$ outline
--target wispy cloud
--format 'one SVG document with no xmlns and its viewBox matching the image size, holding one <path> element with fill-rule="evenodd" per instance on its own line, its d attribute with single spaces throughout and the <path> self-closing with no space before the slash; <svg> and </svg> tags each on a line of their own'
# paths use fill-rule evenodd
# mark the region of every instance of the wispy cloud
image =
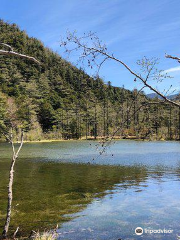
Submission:
<svg viewBox="0 0 180 240">
<path fill-rule="evenodd" d="M 90 31 L 95 32 L 102 41 L 107 44 L 108 50 L 124 61 L 136 71 L 137 70 L 136 61 L 144 56 L 162 58 L 160 65 L 160 69 L 167 69 L 163 72 L 173 76 L 173 79 L 169 78 L 161 83 L 159 90 L 168 89 L 170 84 L 177 89 L 180 85 L 180 66 L 174 65 L 173 61 L 168 61 L 164 57 L 165 53 L 176 53 L 180 51 L 179 41 L 180 35 L 179 27 L 180 25 L 180 17 L 179 12 L 180 4 L 180 0 L 163 0 L 159 1 L 155 0 L 148 1 L 136 0 L 115 0 L 111 1 L 105 0 L 75 0 L 70 0 L 64 1 L 56 0 L 52 1 L 48 0 L 34 0 L 28 1 L 18 0 L 14 1 L 10 0 L 1 0 L 0 14 L 1 18 L 17 24 L 23 29 L 27 31 L 28 35 L 40 39 L 47 46 L 61 54 L 63 57 L 67 57 L 63 53 L 63 49 L 60 48 L 59 43 L 61 36 L 66 36 L 66 30 L 72 31 L 77 30 L 79 36 Z M 113 86 L 122 86 L 123 83 L 129 89 L 134 89 L 134 82 L 128 71 L 109 61 L 101 70 L 101 75 L 107 81 L 112 81 Z M 69 61 L 75 62 L 78 56 L 72 55 Z M 89 73 L 89 69 L 85 70 Z"/>
<path fill-rule="evenodd" d="M 166 73 L 168 73 L 180 71 L 180 66 L 176 66 L 178 67 L 170 68 L 164 71 Z"/>
</svg>

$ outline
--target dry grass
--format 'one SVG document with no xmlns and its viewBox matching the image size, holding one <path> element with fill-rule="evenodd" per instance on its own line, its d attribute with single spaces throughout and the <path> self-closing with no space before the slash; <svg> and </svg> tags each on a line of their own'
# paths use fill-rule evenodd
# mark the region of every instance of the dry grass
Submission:
<svg viewBox="0 0 180 240">
<path fill-rule="evenodd" d="M 58 235 L 56 232 L 57 231 L 45 231 L 41 233 L 39 232 L 35 233 L 32 237 L 33 240 L 56 240 Z"/>
</svg>

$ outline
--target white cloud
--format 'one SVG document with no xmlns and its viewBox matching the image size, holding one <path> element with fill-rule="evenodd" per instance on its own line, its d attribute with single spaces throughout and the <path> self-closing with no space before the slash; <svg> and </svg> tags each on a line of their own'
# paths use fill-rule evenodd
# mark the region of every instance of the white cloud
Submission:
<svg viewBox="0 0 180 240">
<path fill-rule="evenodd" d="M 180 66 L 176 66 L 178 67 L 171 68 L 164 71 L 166 73 L 175 72 L 180 71 Z"/>
</svg>

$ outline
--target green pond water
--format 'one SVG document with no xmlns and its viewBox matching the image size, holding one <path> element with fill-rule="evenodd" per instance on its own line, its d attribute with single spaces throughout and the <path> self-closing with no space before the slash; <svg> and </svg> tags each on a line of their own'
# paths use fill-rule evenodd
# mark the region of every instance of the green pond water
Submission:
<svg viewBox="0 0 180 240">
<path fill-rule="evenodd" d="M 117 141 L 108 149 L 106 154 L 100 156 L 96 149 L 96 142 L 90 141 L 63 141 L 65 142 L 43 143 L 33 143 L 25 144 L 16 165 L 15 170 L 13 209 L 10 231 L 14 231 L 18 225 L 20 228 L 20 233 L 27 236 L 31 230 L 41 230 L 53 228 L 59 225 L 58 234 L 59 240 L 63 239 L 76 240 L 110 240 L 157 239 L 168 240 L 177 239 L 177 235 L 180 235 L 180 142 L 148 142 L 126 141 Z M 11 149 L 9 145 L 1 143 L 0 146 L 0 230 L 2 230 L 6 211 L 8 175 L 9 166 L 10 166 Z M 164 229 L 173 230 L 173 233 L 164 234 L 160 233 L 153 234 L 143 233 L 140 237 L 135 234 L 135 227 L 141 227 L 144 229 Z"/>
</svg>

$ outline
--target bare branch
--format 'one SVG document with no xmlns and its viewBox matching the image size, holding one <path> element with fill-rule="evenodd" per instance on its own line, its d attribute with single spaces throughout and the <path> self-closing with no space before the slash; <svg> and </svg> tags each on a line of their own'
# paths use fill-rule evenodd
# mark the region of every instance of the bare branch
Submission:
<svg viewBox="0 0 180 240">
<path fill-rule="evenodd" d="M 180 58 L 173 56 L 169 55 L 165 55 L 166 58 L 170 58 L 176 60 L 180 63 Z"/>
<path fill-rule="evenodd" d="M 17 234 L 19 230 L 19 228 L 18 226 L 15 232 L 14 231 L 13 238 L 15 239 Z"/>
<path fill-rule="evenodd" d="M 16 153 L 16 158 L 17 158 L 21 149 L 23 145 L 23 139 L 24 141 L 23 137 L 24 139 L 24 133 L 22 129 L 21 134 L 21 140 L 20 145 Z"/>
<path fill-rule="evenodd" d="M 88 65 L 88 66 L 92 68 L 91 62 L 92 63 L 94 63 L 96 58 L 104 56 L 105 58 L 99 65 L 98 71 L 100 70 L 99 69 L 102 65 L 107 59 L 113 60 L 119 63 L 125 67 L 128 71 L 143 83 L 143 85 L 147 87 L 154 92 L 164 100 L 171 104 L 175 106 L 180 107 L 180 103 L 173 101 L 169 99 L 163 94 L 154 87 L 148 83 L 147 79 L 150 77 L 150 73 L 154 75 L 151 77 L 156 80 L 162 81 L 162 77 L 161 71 L 157 74 L 155 68 L 155 73 L 153 74 L 152 71 L 154 69 L 156 61 L 153 63 L 149 65 L 143 66 L 147 68 L 146 69 L 147 74 L 145 78 L 131 69 L 128 65 L 121 60 L 116 57 L 112 54 L 109 54 L 105 45 L 103 45 L 97 36 L 91 32 L 89 34 L 85 35 L 82 37 L 77 37 L 75 32 L 73 33 L 67 33 L 67 39 L 66 41 L 62 41 L 61 46 L 65 47 L 67 53 L 71 53 L 73 51 L 77 51 L 81 49 L 82 53 L 79 58 L 79 59 L 83 60 L 87 57 Z M 76 47 L 72 49 L 68 49 L 67 46 L 68 43 L 73 44 L 75 44 Z M 180 61 L 180 59 L 176 58 L 174 59 L 176 59 Z M 86 42 L 83 40 L 86 39 Z M 169 55 L 165 56 L 168 57 Z"/>
<path fill-rule="evenodd" d="M 13 140 L 13 136 L 11 132 L 11 137 L 10 138 L 11 142 L 10 140 L 13 152 L 14 157 L 16 154 Z"/>
<path fill-rule="evenodd" d="M 13 51 L 13 48 L 9 45 L 4 43 L 0 43 L 0 45 L 2 45 L 8 48 L 10 50 L 8 51 Z"/>
<path fill-rule="evenodd" d="M 9 48 L 9 51 L 1 49 L 0 51 L 0 55 L 9 56 L 13 56 L 26 59 L 32 61 L 37 64 L 41 65 L 41 64 L 36 58 L 23 54 L 18 53 L 14 51 L 13 50 L 11 46 L 7 44 L 1 43 L 0 44 Z"/>
</svg>

